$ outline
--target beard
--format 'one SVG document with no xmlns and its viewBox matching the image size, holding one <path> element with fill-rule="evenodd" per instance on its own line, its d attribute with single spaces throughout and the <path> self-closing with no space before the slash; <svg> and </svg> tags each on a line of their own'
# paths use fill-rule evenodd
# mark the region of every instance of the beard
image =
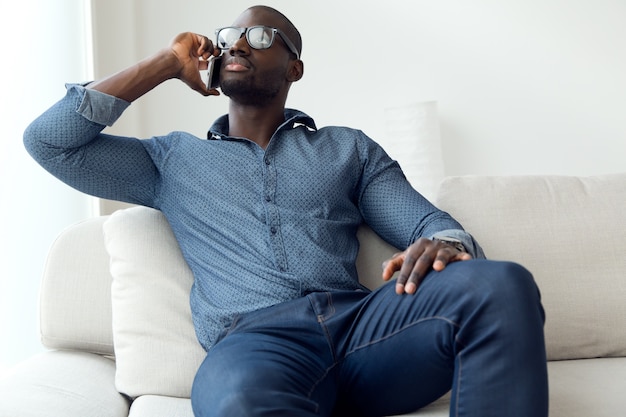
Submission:
<svg viewBox="0 0 626 417">
<path fill-rule="evenodd" d="M 267 104 L 273 100 L 280 93 L 280 83 L 275 80 L 265 79 L 257 82 L 252 78 L 240 80 L 222 80 L 220 84 L 220 88 L 223 94 L 227 96 L 232 100 L 240 104 L 256 106 L 262 106 Z"/>
</svg>

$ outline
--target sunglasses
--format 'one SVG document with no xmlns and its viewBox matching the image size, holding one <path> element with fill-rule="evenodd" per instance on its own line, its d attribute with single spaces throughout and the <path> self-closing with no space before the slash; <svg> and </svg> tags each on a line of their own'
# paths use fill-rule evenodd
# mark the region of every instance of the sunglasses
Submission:
<svg viewBox="0 0 626 417">
<path fill-rule="evenodd" d="M 217 46 L 221 49 L 229 49 L 245 34 L 248 44 L 254 49 L 262 50 L 270 48 L 273 44 L 277 33 L 291 52 L 299 59 L 299 54 L 295 46 L 286 35 L 286 34 L 279 29 L 265 26 L 253 26 L 248 28 L 232 27 L 225 27 L 216 30 Z"/>
</svg>

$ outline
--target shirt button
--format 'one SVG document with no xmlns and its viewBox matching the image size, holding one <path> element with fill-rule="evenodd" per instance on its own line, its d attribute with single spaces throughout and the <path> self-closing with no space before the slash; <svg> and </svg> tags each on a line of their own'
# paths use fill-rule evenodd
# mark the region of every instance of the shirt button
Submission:
<svg viewBox="0 0 626 417">
<path fill-rule="evenodd" d="M 271 195 L 270 197 L 269 195 L 265 197 L 266 202 L 271 202 Z"/>
<path fill-rule="evenodd" d="M 264 161 L 265 163 L 265 164 L 269 166 L 270 164 L 270 160 L 267 158 L 266 157 Z"/>
<path fill-rule="evenodd" d="M 270 230 L 271 234 L 276 234 L 277 231 L 276 227 L 271 227 Z"/>
</svg>

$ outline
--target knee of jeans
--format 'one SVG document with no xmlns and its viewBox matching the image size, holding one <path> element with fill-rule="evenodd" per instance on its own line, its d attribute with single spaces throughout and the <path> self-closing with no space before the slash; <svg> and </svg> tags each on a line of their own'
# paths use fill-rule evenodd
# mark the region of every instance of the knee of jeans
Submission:
<svg viewBox="0 0 626 417">
<path fill-rule="evenodd" d="M 319 416 L 318 404 L 308 398 L 284 391 L 266 390 L 261 383 L 257 387 L 250 387 L 243 389 L 223 389 L 217 393 L 210 393 L 206 396 L 192 394 L 192 408 L 196 417 L 249 417 L 308 416 Z"/>
<path fill-rule="evenodd" d="M 467 295 L 475 297 L 477 302 L 484 302 L 502 309 L 521 308 L 540 306 L 540 293 L 532 275 L 526 268 L 517 263 L 505 261 L 491 261 L 477 260 L 466 264 L 466 270 L 461 272 L 463 285 L 457 289 Z"/>
<path fill-rule="evenodd" d="M 519 264 L 512 262 L 507 262 L 502 261 L 491 263 L 494 270 L 491 274 L 486 274 L 488 279 L 492 279 L 491 287 L 495 294 L 505 299 L 522 299 L 529 302 L 533 300 L 538 302 L 540 298 L 539 290 L 531 273 L 526 268 Z"/>
<path fill-rule="evenodd" d="M 231 390 L 229 391 L 220 391 L 219 395 L 215 392 L 201 392 L 194 390 L 191 397 L 193 413 L 195 417 L 229 417 L 227 416 L 239 417 L 252 416 L 254 408 L 251 403 L 249 397 L 240 392 Z"/>
<path fill-rule="evenodd" d="M 219 383 L 219 379 L 217 372 L 206 375 L 196 375 L 192 389 L 191 398 L 192 407 L 195 417 L 215 417 L 238 416 L 244 417 L 251 415 L 253 409 L 248 395 L 244 395 L 243 391 L 231 385 L 227 386 L 226 381 Z"/>
<path fill-rule="evenodd" d="M 230 391 L 226 386 L 232 379 L 232 374 L 225 369 L 221 367 L 219 362 L 212 361 L 208 356 L 196 373 L 192 386 L 191 397 L 192 408 L 194 412 L 194 417 L 209 417 L 225 415 L 228 414 L 221 414 L 221 409 L 228 402 L 228 398 L 224 398 L 224 393 Z M 222 379 L 219 375 L 223 375 Z"/>
<path fill-rule="evenodd" d="M 301 416 L 318 415 L 317 403 L 296 390 L 275 366 L 270 366 L 265 362 L 244 364 L 228 353 L 217 351 L 210 354 L 197 371 L 192 387 L 191 397 L 192 407 L 195 417 L 202 417 L 289 416 L 297 415 Z"/>
</svg>

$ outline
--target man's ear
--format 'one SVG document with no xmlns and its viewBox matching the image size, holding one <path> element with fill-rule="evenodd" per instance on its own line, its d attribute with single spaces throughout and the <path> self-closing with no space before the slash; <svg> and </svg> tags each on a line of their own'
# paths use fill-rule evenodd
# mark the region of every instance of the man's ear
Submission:
<svg viewBox="0 0 626 417">
<path fill-rule="evenodd" d="M 298 81 L 303 77 L 304 71 L 304 65 L 302 60 L 298 59 L 292 62 L 289 68 L 287 76 L 289 82 L 294 82 Z"/>
</svg>

